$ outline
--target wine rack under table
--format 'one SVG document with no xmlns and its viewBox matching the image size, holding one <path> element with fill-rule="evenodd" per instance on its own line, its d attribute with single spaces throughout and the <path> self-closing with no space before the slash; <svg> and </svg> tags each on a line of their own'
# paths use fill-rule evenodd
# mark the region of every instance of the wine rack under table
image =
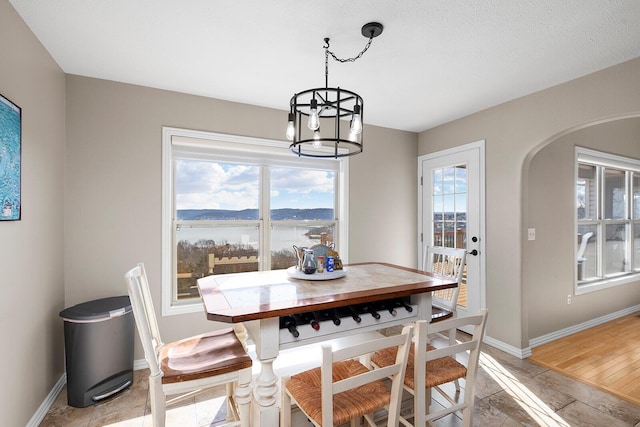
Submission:
<svg viewBox="0 0 640 427">
<path fill-rule="evenodd" d="M 356 306 L 348 306 L 314 312 L 301 313 L 295 316 L 297 336 L 288 328 L 284 319 L 292 316 L 284 316 L 280 318 L 279 343 L 282 349 L 299 346 L 309 343 L 322 341 L 352 334 L 357 330 L 362 332 L 381 329 L 411 322 L 417 319 L 419 311 L 418 306 L 404 300 L 400 304 L 398 299 L 373 302 L 369 304 L 363 304 Z M 369 311 L 364 307 L 369 306 Z M 356 320 L 356 314 L 360 321 Z"/>
</svg>

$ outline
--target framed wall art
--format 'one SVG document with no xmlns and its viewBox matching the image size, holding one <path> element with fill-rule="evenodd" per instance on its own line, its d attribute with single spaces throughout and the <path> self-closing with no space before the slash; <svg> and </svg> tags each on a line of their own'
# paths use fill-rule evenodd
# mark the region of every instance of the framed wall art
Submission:
<svg viewBox="0 0 640 427">
<path fill-rule="evenodd" d="M 16 105 L 4 96 L 0 95 L 0 221 L 13 221 L 21 219 L 21 108 Z"/>
</svg>

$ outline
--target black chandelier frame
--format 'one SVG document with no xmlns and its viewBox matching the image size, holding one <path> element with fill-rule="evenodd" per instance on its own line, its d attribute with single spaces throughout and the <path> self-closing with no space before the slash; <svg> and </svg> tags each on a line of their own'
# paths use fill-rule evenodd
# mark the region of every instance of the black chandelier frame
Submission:
<svg viewBox="0 0 640 427">
<path fill-rule="evenodd" d="M 350 131 L 349 122 L 342 119 L 352 117 L 356 109 L 356 105 L 359 106 L 359 114 L 362 119 L 364 111 L 364 102 L 362 97 L 356 93 L 345 89 L 324 87 L 306 90 L 296 94 L 292 98 L 290 104 L 294 122 L 295 130 L 294 138 L 289 149 L 295 154 L 300 156 L 324 158 L 329 157 L 343 157 L 357 154 L 363 152 L 362 134 L 354 135 Z M 317 101 L 317 109 L 322 131 L 319 138 L 310 130 L 306 127 L 305 122 L 311 114 L 311 101 L 314 97 Z M 323 151 L 317 147 L 318 143 L 323 147 L 328 147 Z M 334 128 L 332 132 L 327 130 L 328 125 Z M 330 132 L 330 136 L 326 136 Z"/>
<path fill-rule="evenodd" d="M 344 59 L 337 58 L 335 54 L 329 50 L 329 38 L 325 38 L 325 87 L 305 90 L 294 94 L 290 101 L 290 111 L 288 117 L 289 127 L 293 126 L 293 134 L 287 137 L 292 141 L 289 147 L 291 152 L 299 156 L 319 158 L 335 158 L 351 156 L 363 152 L 363 145 L 364 101 L 361 96 L 352 91 L 338 87 L 328 87 L 328 58 L 330 54 L 337 62 L 353 62 L 361 57 L 370 46 L 373 39 L 382 33 L 383 27 L 381 23 L 373 22 L 364 25 L 361 31 L 362 35 L 368 38 L 368 42 L 363 50 L 355 57 Z M 317 115 L 319 119 L 320 127 L 316 130 L 307 128 L 305 122 L 312 114 L 312 107 L 316 107 Z M 357 133 L 352 131 L 352 124 L 353 120 L 360 120 L 360 129 Z"/>
</svg>

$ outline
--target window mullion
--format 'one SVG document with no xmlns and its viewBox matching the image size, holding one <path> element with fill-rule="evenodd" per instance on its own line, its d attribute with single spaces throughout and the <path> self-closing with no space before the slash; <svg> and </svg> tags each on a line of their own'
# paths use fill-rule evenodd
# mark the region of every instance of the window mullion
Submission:
<svg viewBox="0 0 640 427">
<path fill-rule="evenodd" d="M 597 240 L 598 261 L 596 264 L 596 274 L 599 278 L 604 276 L 605 251 L 604 248 L 606 244 L 606 240 L 604 220 L 604 193 L 603 189 L 604 183 L 604 168 L 601 166 L 596 166 L 596 195 L 597 205 L 598 233 L 599 238 Z"/>
<path fill-rule="evenodd" d="M 260 203 L 260 214 L 261 226 L 260 235 L 261 241 L 259 246 L 260 256 L 260 270 L 271 270 L 271 233 L 270 196 L 270 167 L 265 165 L 261 166 L 260 181 L 260 193 L 259 197 Z"/>
</svg>

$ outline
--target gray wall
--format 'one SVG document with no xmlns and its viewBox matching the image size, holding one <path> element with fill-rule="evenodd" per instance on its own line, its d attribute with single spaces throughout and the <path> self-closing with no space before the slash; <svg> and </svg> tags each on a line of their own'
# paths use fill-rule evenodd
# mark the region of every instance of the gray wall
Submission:
<svg viewBox="0 0 640 427">
<path fill-rule="evenodd" d="M 145 262 L 158 315 L 161 307 L 161 127 L 168 126 L 283 140 L 287 112 L 77 76 L 67 75 L 67 199 L 65 245 L 66 303 L 70 305 L 93 298 L 126 293 L 122 274 L 140 261 Z M 350 209 L 350 262 L 373 260 L 385 261 L 415 267 L 416 204 L 417 134 L 366 126 L 364 153 L 350 159 L 349 205 Z M 158 318 L 166 341 L 224 326 L 207 321 L 203 313 Z M 139 345 L 135 357 L 142 358 L 143 354 Z"/>
<path fill-rule="evenodd" d="M 530 194 L 550 189 L 548 181 L 535 182 L 529 174 L 529 163 L 540 149 L 568 132 L 612 118 L 640 113 L 640 57 L 633 60 L 540 92 L 482 111 L 456 121 L 422 132 L 419 136 L 419 155 L 482 139 L 486 139 L 486 272 L 487 306 L 490 313 L 487 330 L 488 335 L 518 349 L 527 347 L 531 338 L 582 322 L 586 317 L 595 318 L 594 313 L 609 313 L 640 303 L 638 284 L 627 286 L 624 292 L 629 296 L 623 304 L 616 295 L 621 288 L 599 291 L 596 295 L 574 297 L 574 307 L 566 307 L 567 274 L 557 277 L 554 272 L 529 263 L 528 250 L 550 249 L 546 256 L 571 269 L 573 257 L 570 240 L 565 244 L 551 244 L 550 239 L 558 240 L 555 235 L 547 233 L 551 226 L 546 223 L 533 222 L 539 218 L 529 218 Z M 529 304 L 530 288 L 535 286 L 538 295 L 545 289 L 561 287 L 562 294 L 551 293 L 556 299 L 548 305 Z M 562 226 L 571 230 L 572 211 L 563 206 L 549 206 L 553 209 L 561 208 Z M 538 229 L 536 241 L 526 241 L 526 230 L 529 226 Z M 609 142 L 596 142 L 594 147 L 607 151 Z M 540 168 L 553 167 L 560 159 L 547 158 L 548 165 Z M 564 186 L 566 201 L 571 203 L 573 197 Z M 569 164 L 562 163 L 561 167 L 573 167 Z"/>
<path fill-rule="evenodd" d="M 555 140 L 535 154 L 529 166 L 528 218 L 530 224 L 536 227 L 536 241 L 524 245 L 523 282 L 529 319 L 529 337 L 534 338 L 640 303 L 640 283 L 627 284 L 611 289 L 598 291 L 572 297 L 572 304 L 567 306 L 567 295 L 573 294 L 573 285 L 575 248 L 573 244 L 575 239 L 574 220 L 576 210 L 574 198 L 574 146 L 581 146 L 633 158 L 640 159 L 640 118 L 629 118 L 595 125 L 571 132 Z"/>
<path fill-rule="evenodd" d="M 0 355 L 4 384 L 0 389 L 0 426 L 19 426 L 27 424 L 64 370 L 62 322 L 57 313 L 64 308 L 64 278 L 63 261 L 65 93 L 64 74 L 6 0 L 0 0 L 0 92 L 22 108 L 22 220 L 13 222 L 0 221 L 0 266 L 3 294 L 0 300 L 1 350 Z"/>
</svg>

